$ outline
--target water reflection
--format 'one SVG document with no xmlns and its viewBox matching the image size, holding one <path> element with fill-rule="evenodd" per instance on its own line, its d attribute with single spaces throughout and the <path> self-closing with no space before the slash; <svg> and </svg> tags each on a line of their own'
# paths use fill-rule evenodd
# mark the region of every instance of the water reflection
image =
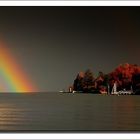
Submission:
<svg viewBox="0 0 140 140">
<path fill-rule="evenodd" d="M 79 94 L 67 94 L 61 95 L 58 93 L 45 94 L 26 95 L 22 95 L 0 94 L 0 130 L 109 130 L 109 131 L 113 130 L 117 131 L 126 130 L 140 130 L 140 123 L 139 119 L 140 113 L 140 96 L 107 96 L 95 95 L 89 94 L 91 95 Z"/>
<path fill-rule="evenodd" d="M 113 106 L 112 116 L 113 116 L 112 118 L 114 119 L 113 124 L 114 125 L 113 128 L 115 128 L 117 130 L 139 130 L 139 126 L 140 124 L 138 120 L 139 120 L 140 110 L 140 108 L 139 101 L 138 101 L 136 96 L 123 96 L 116 98 L 113 103 L 112 108 Z"/>
<path fill-rule="evenodd" d="M 0 103 L 0 129 L 2 130 L 6 129 L 6 130 L 10 129 L 14 129 L 16 125 L 21 125 L 23 124 L 25 119 L 25 115 L 23 109 L 22 109 L 17 106 L 12 105 L 14 104 L 4 103 Z"/>
</svg>

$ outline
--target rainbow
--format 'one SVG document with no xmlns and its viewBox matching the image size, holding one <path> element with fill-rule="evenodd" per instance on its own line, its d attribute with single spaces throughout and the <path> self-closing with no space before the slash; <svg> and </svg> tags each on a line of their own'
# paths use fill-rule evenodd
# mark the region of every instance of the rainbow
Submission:
<svg viewBox="0 0 140 140">
<path fill-rule="evenodd" d="M 10 51 L 6 45 L 2 42 L 0 42 L 0 92 L 26 92 L 32 92 L 36 91 L 36 90 L 28 78 L 28 77 L 23 71 L 20 66 L 15 59 L 11 54 Z"/>
</svg>

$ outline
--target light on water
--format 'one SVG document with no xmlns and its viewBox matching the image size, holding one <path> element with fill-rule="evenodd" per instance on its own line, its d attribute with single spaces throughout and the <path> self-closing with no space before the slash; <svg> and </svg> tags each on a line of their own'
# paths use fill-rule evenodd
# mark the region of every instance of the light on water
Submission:
<svg viewBox="0 0 140 140">
<path fill-rule="evenodd" d="M 139 120 L 140 112 L 140 96 L 126 96 L 121 96 L 101 95 L 85 94 L 49 93 L 25 94 L 12 94 L 8 93 L 6 94 L 0 94 L 0 130 L 6 130 L 4 131 L 14 130 L 18 131 L 19 130 L 47 130 L 71 130 L 69 131 L 76 130 L 95 130 L 102 131 L 100 130 L 109 131 L 115 130 L 116 131 L 129 130 L 133 131 L 140 130 L 140 124 Z"/>
</svg>

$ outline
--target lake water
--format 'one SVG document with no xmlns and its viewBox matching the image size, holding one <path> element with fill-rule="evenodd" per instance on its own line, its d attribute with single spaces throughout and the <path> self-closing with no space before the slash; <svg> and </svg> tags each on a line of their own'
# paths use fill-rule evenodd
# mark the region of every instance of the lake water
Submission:
<svg viewBox="0 0 140 140">
<path fill-rule="evenodd" d="M 0 94 L 0 131 L 19 130 L 36 130 L 40 131 L 42 130 L 47 132 L 48 130 L 55 131 L 60 130 L 64 131 L 67 130 L 71 131 L 78 130 L 82 130 L 86 131 L 89 130 L 94 132 L 95 130 L 98 131 L 120 131 L 124 130 L 138 131 L 140 130 L 140 95 L 124 95 L 120 96 L 112 95 L 100 95 L 86 94 L 54 93 L 38 93 L 32 94 L 8 93 Z"/>
</svg>

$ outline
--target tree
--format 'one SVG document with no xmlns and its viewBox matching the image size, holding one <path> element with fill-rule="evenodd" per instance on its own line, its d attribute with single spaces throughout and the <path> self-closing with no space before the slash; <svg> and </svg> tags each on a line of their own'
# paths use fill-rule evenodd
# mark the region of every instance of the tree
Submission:
<svg viewBox="0 0 140 140">
<path fill-rule="evenodd" d="M 138 74 L 134 74 L 132 78 L 132 84 L 134 91 L 138 90 L 139 89 L 140 91 L 140 73 Z"/>
<path fill-rule="evenodd" d="M 83 80 L 83 92 L 92 92 L 94 88 L 94 79 L 93 74 L 89 68 L 88 70 L 86 70 Z"/>
<path fill-rule="evenodd" d="M 134 65 L 132 65 L 127 63 L 125 64 L 122 65 L 122 64 L 115 69 L 114 71 L 109 74 L 110 76 L 110 84 L 112 88 L 115 81 L 117 84 L 117 88 L 118 90 L 122 90 L 124 89 L 129 90 L 131 88 L 132 82 L 132 76 L 134 73 Z"/>
<path fill-rule="evenodd" d="M 83 82 L 84 74 L 85 73 L 82 72 L 78 73 L 78 74 L 75 80 L 74 81 L 73 89 L 76 91 L 83 91 Z"/>
<path fill-rule="evenodd" d="M 108 75 L 104 74 L 103 72 L 99 71 L 98 76 L 95 81 L 96 84 L 96 88 L 98 91 L 102 91 L 107 92 L 108 82 Z"/>
</svg>

